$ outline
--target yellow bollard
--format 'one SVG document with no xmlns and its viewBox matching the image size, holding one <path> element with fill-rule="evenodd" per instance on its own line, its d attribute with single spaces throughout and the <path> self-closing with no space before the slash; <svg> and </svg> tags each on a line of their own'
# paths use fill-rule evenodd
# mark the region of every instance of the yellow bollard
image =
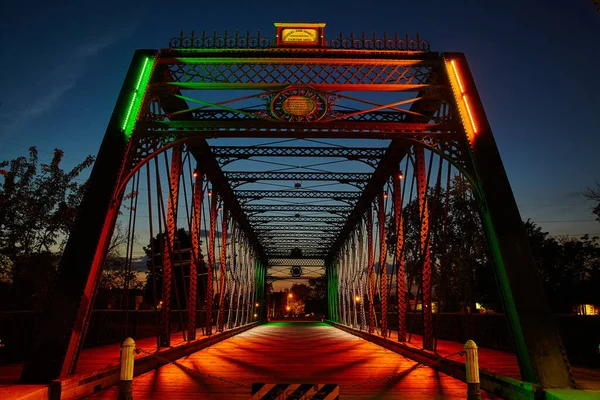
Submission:
<svg viewBox="0 0 600 400">
<path fill-rule="evenodd" d="M 134 370 L 134 355 L 135 343 L 132 338 L 127 338 L 123 343 L 121 349 L 121 361 L 120 382 L 118 398 L 120 400 L 133 400 L 132 391 L 132 385 Z"/>
<path fill-rule="evenodd" d="M 477 346 L 473 340 L 468 340 L 464 345 L 465 353 L 466 377 L 466 381 L 468 386 L 467 391 L 467 400 L 481 400 L 480 381 L 479 377 L 478 354 L 478 350 Z"/>
</svg>

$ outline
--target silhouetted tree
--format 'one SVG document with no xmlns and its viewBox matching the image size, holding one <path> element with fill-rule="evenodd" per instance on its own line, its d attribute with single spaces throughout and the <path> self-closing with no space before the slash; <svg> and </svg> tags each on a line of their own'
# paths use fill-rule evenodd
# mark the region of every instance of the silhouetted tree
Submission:
<svg viewBox="0 0 600 400">
<path fill-rule="evenodd" d="M 595 188 L 587 188 L 583 193 L 583 195 L 594 203 L 592 211 L 593 214 L 596 215 L 596 219 L 600 222 L 600 182 L 597 182 Z"/>
<path fill-rule="evenodd" d="M 28 157 L 19 157 L 13 160 L 0 162 L 0 278 L 10 282 L 11 302 L 1 301 L 3 307 L 8 306 L 14 308 L 39 308 L 54 277 L 59 258 L 67 238 L 85 189 L 86 185 L 76 182 L 81 174 L 94 163 L 94 157 L 90 156 L 69 171 L 64 171 L 60 165 L 64 154 L 61 150 L 55 149 L 51 162 L 47 164 L 40 164 L 36 147 L 30 147 Z"/>
</svg>

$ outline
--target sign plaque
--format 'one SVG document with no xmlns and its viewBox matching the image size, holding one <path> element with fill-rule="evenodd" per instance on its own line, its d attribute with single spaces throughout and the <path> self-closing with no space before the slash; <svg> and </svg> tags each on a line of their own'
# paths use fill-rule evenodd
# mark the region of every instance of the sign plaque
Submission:
<svg viewBox="0 0 600 400">
<path fill-rule="evenodd" d="M 315 105 L 314 101 L 310 98 L 305 96 L 294 95 L 286 98 L 283 104 L 283 109 L 289 114 L 299 116 L 303 116 L 311 114 L 315 110 Z"/>
<path fill-rule="evenodd" d="M 324 32 L 325 23 L 274 23 L 277 30 L 277 47 L 324 47 Z"/>
</svg>

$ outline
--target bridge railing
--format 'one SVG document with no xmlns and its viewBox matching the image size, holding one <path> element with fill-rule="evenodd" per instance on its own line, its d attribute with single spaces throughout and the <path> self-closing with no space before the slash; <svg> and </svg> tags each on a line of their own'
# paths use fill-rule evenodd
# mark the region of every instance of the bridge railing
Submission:
<svg viewBox="0 0 600 400">
<path fill-rule="evenodd" d="M 481 347 L 513 352 L 513 348 L 507 323 L 503 314 L 472 314 L 450 313 L 433 313 L 434 333 L 435 338 L 464 343 L 471 338 Z M 554 315 L 556 320 L 565 350 L 569 359 L 572 364 L 596 367 L 600 367 L 600 315 Z M 407 331 L 419 335 L 423 333 L 423 322 L 421 313 L 408 313 L 406 319 Z M 395 331 L 398 326 L 397 312 L 388 312 L 388 328 Z M 381 312 L 376 312 L 376 320 L 381 321 Z"/>
<path fill-rule="evenodd" d="M 155 310 L 129 310 L 127 314 L 122 310 L 93 310 L 83 347 L 88 347 L 112 343 L 118 343 L 128 336 L 137 339 L 155 336 L 157 331 L 156 320 L 157 316 Z M 0 312 L 0 365 L 22 362 L 28 353 L 35 338 L 35 332 L 43 313 L 32 311 L 10 311 L 8 312 Z M 172 310 L 171 315 L 172 344 L 183 341 L 183 335 L 179 333 L 182 329 L 187 332 L 187 310 Z M 204 310 L 196 310 L 196 327 L 201 328 L 206 326 L 206 314 Z M 213 309 L 212 321 L 217 321 L 218 311 Z M 232 310 L 231 320 L 235 321 L 236 313 L 243 310 Z M 254 322 L 254 317 L 249 320 Z"/>
</svg>

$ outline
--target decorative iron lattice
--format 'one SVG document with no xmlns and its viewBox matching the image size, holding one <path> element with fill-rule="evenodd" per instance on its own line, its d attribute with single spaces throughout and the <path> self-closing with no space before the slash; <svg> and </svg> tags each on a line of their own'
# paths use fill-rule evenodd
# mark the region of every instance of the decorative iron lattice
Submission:
<svg viewBox="0 0 600 400">
<path fill-rule="evenodd" d="M 278 251 L 270 253 L 271 252 L 267 252 L 266 255 L 269 259 L 272 258 L 279 258 L 290 257 L 290 253 L 291 249 L 289 251 L 281 250 L 280 252 L 278 248 Z M 304 257 L 308 259 L 316 259 L 320 260 L 324 259 L 325 255 L 323 252 L 313 252 L 309 253 L 303 253 L 302 257 Z M 293 257 L 296 258 L 298 257 Z"/>
<path fill-rule="evenodd" d="M 369 50 L 390 51 L 430 52 L 430 43 L 426 40 L 420 38 L 418 33 L 415 38 L 410 38 L 408 34 L 401 38 L 396 32 L 393 36 L 385 34 L 381 37 L 374 33 L 370 36 L 364 33 L 359 36 L 352 33 L 348 36 L 344 36 L 341 32 L 338 37 L 333 38 L 328 41 L 329 47 L 335 49 Z"/>
<path fill-rule="evenodd" d="M 434 63 L 425 61 L 357 60 L 341 63 L 323 62 L 316 59 L 285 60 L 275 59 L 237 59 L 227 63 L 206 59 L 201 63 L 189 61 L 181 57 L 176 63 L 170 59 L 168 66 L 172 82 L 166 84 L 183 87 L 187 89 L 200 88 L 224 88 L 242 84 L 247 88 L 259 88 L 268 85 L 275 88 L 284 88 L 291 85 L 310 85 L 313 89 L 320 90 L 326 89 L 328 85 L 417 85 L 414 90 L 438 84 L 437 74 L 433 70 Z M 165 83 L 152 83 L 152 86 L 164 86 Z M 407 87 L 397 89 L 412 89 Z"/>
<path fill-rule="evenodd" d="M 251 157 L 334 157 L 345 158 L 353 160 L 362 159 L 380 159 L 385 155 L 386 148 L 356 148 L 334 147 L 269 147 L 265 146 L 257 147 L 224 147 L 215 146 L 210 148 L 215 158 L 236 158 L 245 159 Z"/>
<path fill-rule="evenodd" d="M 300 215 L 296 216 L 269 216 L 259 217 L 255 216 L 248 219 L 253 224 L 264 224 L 278 222 L 312 222 L 326 224 L 340 224 L 344 222 L 346 218 L 340 217 L 323 217 L 303 216 Z"/>
<path fill-rule="evenodd" d="M 240 190 L 235 192 L 235 194 L 240 201 L 252 199 L 256 200 L 266 198 L 309 198 L 322 199 L 345 200 L 354 200 L 359 198 L 362 192 L 336 191 L 294 191 L 292 190 L 288 191 L 284 190 L 280 191 L 245 190 Z"/>
<path fill-rule="evenodd" d="M 286 266 L 299 265 L 307 267 L 317 267 L 322 268 L 324 267 L 324 263 L 322 259 L 300 258 L 280 257 L 282 258 L 271 258 L 270 257 L 268 267 Z"/>
<path fill-rule="evenodd" d="M 247 214 L 257 214 L 269 212 L 320 212 L 344 215 L 349 213 L 353 210 L 353 206 L 337 205 L 306 205 L 300 204 L 296 205 L 280 204 L 257 204 L 253 205 L 245 205 L 244 208 Z"/>
<path fill-rule="evenodd" d="M 363 183 L 368 181 L 372 174 L 368 173 L 339 173 L 317 172 L 251 172 L 233 171 L 224 173 L 230 182 L 242 181 L 247 182 L 255 182 L 261 180 L 281 180 L 304 181 L 311 181 L 315 180 L 320 181 L 337 181 L 341 183 Z"/>
<path fill-rule="evenodd" d="M 169 49 L 265 49 L 277 47 L 277 41 L 272 36 L 265 36 L 259 31 L 254 35 L 248 31 L 241 33 L 237 30 L 233 33 L 226 31 L 222 34 L 215 31 L 211 32 L 202 31 L 201 35 L 196 35 L 194 30 L 188 37 L 182 30 L 178 36 L 172 38 L 169 42 Z M 360 35 L 339 33 L 339 35 L 325 42 L 325 47 L 334 49 L 357 50 L 397 51 L 414 52 L 427 52 L 431 50 L 430 44 L 427 40 L 421 39 L 418 32 L 414 38 L 409 37 L 408 32 L 403 38 L 396 33 L 389 35 L 385 33 L 381 37 L 374 33 L 368 35 L 364 32 Z"/>
<path fill-rule="evenodd" d="M 262 226 L 254 228 L 256 232 L 283 231 L 314 231 L 331 232 L 338 231 L 338 228 L 326 226 L 306 225 L 269 225 L 267 226 Z"/>
<path fill-rule="evenodd" d="M 318 238 L 324 241 L 328 241 L 329 239 L 337 237 L 335 232 L 326 232 L 318 233 L 310 232 L 312 233 L 304 232 L 278 232 L 277 234 L 271 233 L 268 231 L 262 231 L 257 233 L 257 236 L 262 240 L 268 240 L 268 238 L 272 238 L 276 237 L 281 239 L 286 238 L 302 239 L 307 238 Z"/>
</svg>

